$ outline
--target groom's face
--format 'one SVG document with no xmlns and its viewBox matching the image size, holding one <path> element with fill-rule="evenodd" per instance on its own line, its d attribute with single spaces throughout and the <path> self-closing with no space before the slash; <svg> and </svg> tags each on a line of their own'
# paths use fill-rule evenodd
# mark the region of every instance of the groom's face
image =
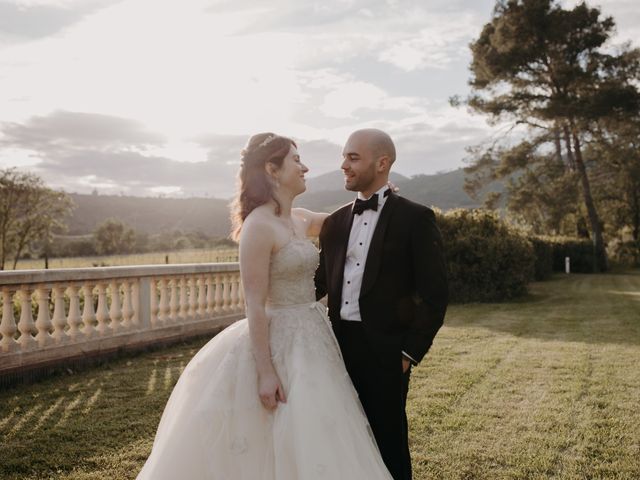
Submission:
<svg viewBox="0 0 640 480">
<path fill-rule="evenodd" d="M 353 191 L 365 191 L 376 181 L 376 161 L 370 147 L 370 142 L 366 135 L 362 134 L 354 134 L 349 137 L 343 149 L 343 162 L 340 168 L 343 170 L 346 190 Z"/>
</svg>

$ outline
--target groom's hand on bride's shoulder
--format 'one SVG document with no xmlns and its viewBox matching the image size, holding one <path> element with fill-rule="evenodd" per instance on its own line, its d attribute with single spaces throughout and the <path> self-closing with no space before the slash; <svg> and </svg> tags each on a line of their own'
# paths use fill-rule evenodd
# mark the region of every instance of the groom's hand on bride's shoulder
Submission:
<svg viewBox="0 0 640 480">
<path fill-rule="evenodd" d="M 411 364 L 410 360 L 405 357 L 402 358 L 403 373 L 406 373 L 409 369 L 411 365 Z"/>
</svg>

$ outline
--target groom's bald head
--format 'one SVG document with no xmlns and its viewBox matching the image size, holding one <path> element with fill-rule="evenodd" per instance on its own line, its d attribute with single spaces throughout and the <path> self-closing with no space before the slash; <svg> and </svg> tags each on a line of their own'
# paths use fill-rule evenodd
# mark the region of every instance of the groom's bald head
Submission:
<svg viewBox="0 0 640 480">
<path fill-rule="evenodd" d="M 366 145 L 367 145 L 374 159 L 386 156 L 388 159 L 390 167 L 395 162 L 396 156 L 396 151 L 394 143 L 390 136 L 385 132 L 381 130 L 373 128 L 369 128 L 367 129 L 361 129 L 356 131 L 351 134 L 350 139 L 354 138 L 358 138 Z"/>
<path fill-rule="evenodd" d="M 396 157 L 395 147 L 389 135 L 379 129 L 364 129 L 356 131 L 350 135 L 343 149 L 343 161 L 341 167 L 345 176 L 345 189 L 362 192 L 367 197 L 378 190 L 388 182 L 389 171 Z"/>
</svg>

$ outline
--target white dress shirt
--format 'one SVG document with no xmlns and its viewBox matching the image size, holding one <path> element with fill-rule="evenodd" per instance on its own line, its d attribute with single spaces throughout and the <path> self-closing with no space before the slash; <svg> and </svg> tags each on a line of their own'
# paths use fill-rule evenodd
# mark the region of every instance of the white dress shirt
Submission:
<svg viewBox="0 0 640 480">
<path fill-rule="evenodd" d="M 343 320 L 356 321 L 361 321 L 359 306 L 359 299 L 366 260 L 371 240 L 381 212 L 386 200 L 384 193 L 389 187 L 385 185 L 378 192 L 378 207 L 377 211 L 369 209 L 358 215 L 354 215 L 347 248 L 343 275 L 342 302 L 340 315 Z M 368 200 L 359 191 L 358 198 L 362 200 Z"/>
</svg>

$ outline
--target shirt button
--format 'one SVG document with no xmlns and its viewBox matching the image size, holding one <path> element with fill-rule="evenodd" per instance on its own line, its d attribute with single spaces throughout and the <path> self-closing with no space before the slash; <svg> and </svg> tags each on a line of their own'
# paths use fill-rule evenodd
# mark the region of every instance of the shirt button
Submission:
<svg viewBox="0 0 640 480">
<path fill-rule="evenodd" d="M 348 281 L 347 280 L 347 284 L 350 284 L 352 282 Z"/>
<path fill-rule="evenodd" d="M 366 222 L 364 222 L 365 227 L 367 225 L 369 224 Z"/>
<path fill-rule="evenodd" d="M 350 302 L 346 301 L 345 300 L 345 304 L 348 304 Z"/>
<path fill-rule="evenodd" d="M 359 245 L 361 246 L 364 244 L 361 242 L 359 242 Z"/>
<path fill-rule="evenodd" d="M 360 266 L 360 263 L 355 264 L 358 266 Z"/>
</svg>

